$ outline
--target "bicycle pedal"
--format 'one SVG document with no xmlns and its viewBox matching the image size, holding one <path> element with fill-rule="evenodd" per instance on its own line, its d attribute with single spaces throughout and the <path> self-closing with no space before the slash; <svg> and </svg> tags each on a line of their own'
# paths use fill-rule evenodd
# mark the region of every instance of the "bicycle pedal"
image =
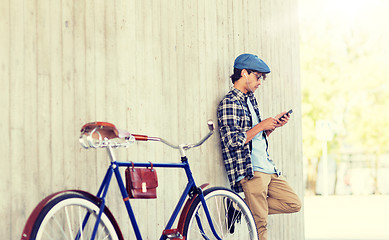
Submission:
<svg viewBox="0 0 389 240">
<path fill-rule="evenodd" d="M 178 231 L 177 229 L 167 229 L 163 231 L 163 235 L 167 237 L 167 239 L 177 240 L 181 240 L 185 239 Z"/>
</svg>

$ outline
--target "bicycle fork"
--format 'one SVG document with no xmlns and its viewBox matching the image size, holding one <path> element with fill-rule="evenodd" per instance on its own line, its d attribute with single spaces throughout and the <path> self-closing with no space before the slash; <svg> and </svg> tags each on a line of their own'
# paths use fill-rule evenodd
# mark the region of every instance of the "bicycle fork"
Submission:
<svg viewBox="0 0 389 240">
<path fill-rule="evenodd" d="M 201 193 L 199 196 L 204 209 L 205 215 L 206 213 L 207 220 L 213 234 L 218 240 L 222 240 L 218 235 L 216 232 L 213 222 L 210 215 L 209 210 L 204 197 L 204 194 Z M 208 240 L 209 239 L 205 234 L 199 217 L 198 216 L 197 212 L 196 214 L 196 220 L 200 229 L 200 233 L 201 232 L 203 237 Z"/>
</svg>

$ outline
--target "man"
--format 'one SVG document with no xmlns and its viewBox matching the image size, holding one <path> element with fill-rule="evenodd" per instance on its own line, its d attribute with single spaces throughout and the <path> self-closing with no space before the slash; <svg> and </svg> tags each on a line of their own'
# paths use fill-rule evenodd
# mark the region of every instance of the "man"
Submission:
<svg viewBox="0 0 389 240">
<path fill-rule="evenodd" d="M 217 112 L 221 141 L 222 153 L 225 166 L 232 189 L 237 192 L 244 192 L 246 201 L 252 212 L 257 226 L 259 239 L 267 239 L 267 219 L 269 214 L 291 213 L 300 211 L 301 203 L 299 198 L 280 173 L 275 166 L 268 153 L 268 142 L 267 138 L 275 129 L 284 125 L 289 121 L 289 115 L 285 112 L 281 113 L 276 116 L 262 120 L 260 114 L 254 92 L 261 85 L 261 81 L 266 79 L 266 74 L 270 73 L 270 69 L 266 63 L 256 56 L 251 54 L 242 54 L 235 59 L 234 66 L 234 73 L 231 77 L 233 83 L 233 87 L 220 103 Z"/>
</svg>

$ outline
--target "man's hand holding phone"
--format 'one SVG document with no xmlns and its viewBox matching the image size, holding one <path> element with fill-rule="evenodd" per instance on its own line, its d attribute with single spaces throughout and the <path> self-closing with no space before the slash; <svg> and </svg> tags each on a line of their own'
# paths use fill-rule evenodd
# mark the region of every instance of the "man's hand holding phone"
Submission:
<svg viewBox="0 0 389 240">
<path fill-rule="evenodd" d="M 285 125 L 288 121 L 290 116 L 290 115 L 293 111 L 291 108 L 288 112 L 284 112 L 276 116 L 276 119 L 278 119 L 278 122 L 280 125 L 281 126 Z"/>
</svg>

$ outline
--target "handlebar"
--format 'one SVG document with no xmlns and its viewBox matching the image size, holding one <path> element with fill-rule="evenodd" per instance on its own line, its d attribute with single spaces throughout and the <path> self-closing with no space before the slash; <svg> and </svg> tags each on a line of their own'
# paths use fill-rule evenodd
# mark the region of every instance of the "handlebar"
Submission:
<svg viewBox="0 0 389 240">
<path fill-rule="evenodd" d="M 175 145 L 169 142 L 162 138 L 154 137 L 149 137 L 144 135 L 140 135 L 132 134 L 134 137 L 136 141 L 158 141 L 163 143 L 167 145 L 172 148 L 176 149 L 180 149 L 181 148 L 185 150 L 189 150 L 189 149 L 197 147 L 201 145 L 213 134 L 214 130 L 214 124 L 212 120 L 209 120 L 207 123 L 209 130 L 208 134 L 199 141 L 199 142 L 191 144 L 185 144 Z"/>
<path fill-rule="evenodd" d="M 184 153 L 184 151 L 200 146 L 214 133 L 214 124 L 212 120 L 209 120 L 207 123 L 209 131 L 207 135 L 200 140 L 199 142 L 191 144 L 185 144 L 175 145 L 169 142 L 162 138 L 156 137 L 150 137 L 145 135 L 131 134 L 125 130 L 120 130 L 116 128 L 114 124 L 103 122 L 98 122 L 88 123 L 83 126 L 81 130 L 81 135 L 79 139 L 80 144 L 86 149 L 91 148 L 108 148 L 127 147 L 136 141 L 158 141 L 163 143 L 174 149 L 179 149 L 182 156 Z M 125 140 L 121 142 L 116 142 L 110 139 L 115 139 L 117 138 Z"/>
</svg>

